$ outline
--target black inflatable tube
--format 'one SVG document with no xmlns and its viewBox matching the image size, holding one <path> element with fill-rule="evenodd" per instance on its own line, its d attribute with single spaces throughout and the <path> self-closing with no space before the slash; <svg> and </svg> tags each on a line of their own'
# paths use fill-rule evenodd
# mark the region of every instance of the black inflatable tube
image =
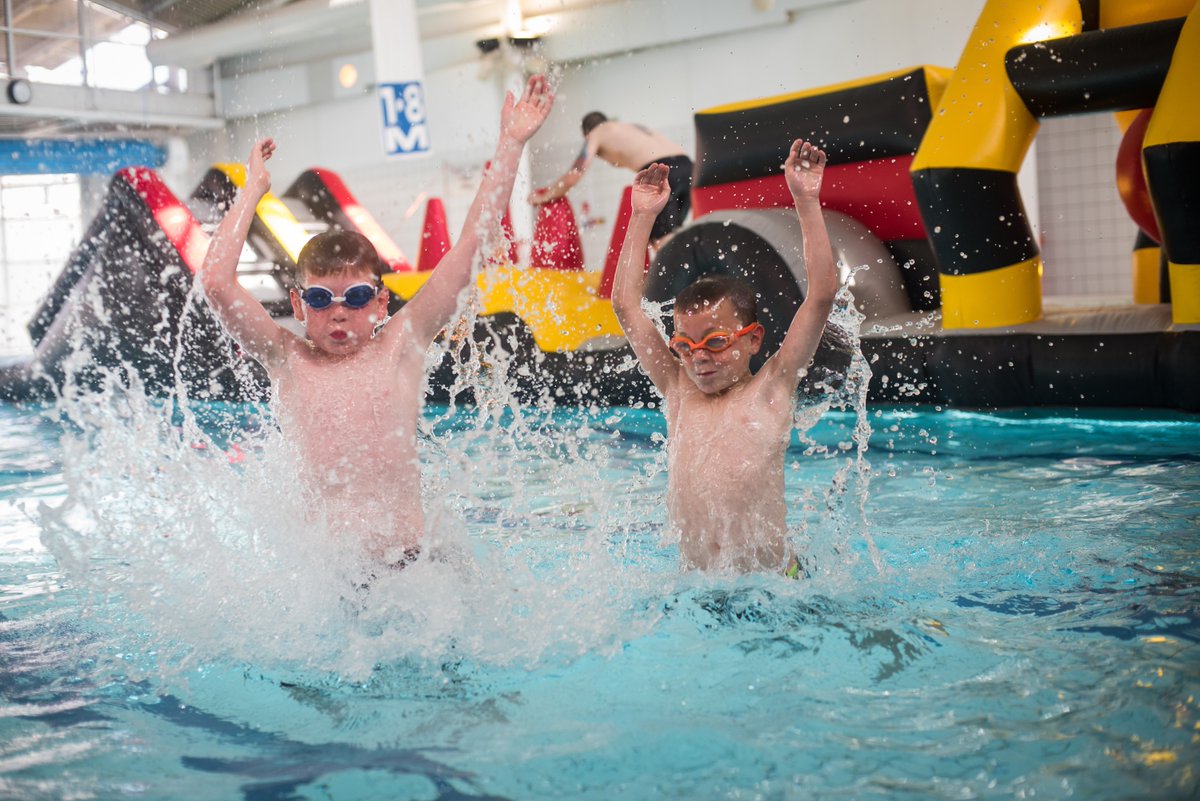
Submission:
<svg viewBox="0 0 1200 801">
<path fill-rule="evenodd" d="M 1015 173 L 1000 170 L 963 168 L 931 168 L 919 170 L 912 174 L 915 193 L 919 203 L 922 218 L 932 243 L 939 270 L 948 275 L 972 275 L 1025 262 L 1039 254 L 1021 199 Z"/>
<path fill-rule="evenodd" d="M 1173 142 L 1144 148 L 1143 155 L 1148 187 L 1163 240 L 1163 247 L 1170 261 L 1176 264 L 1200 264 L 1200 142 Z"/>
<path fill-rule="evenodd" d="M 1193 366 L 1200 362 L 1200 331 L 1133 334 L 1045 335 L 1026 334 L 864 337 L 859 344 L 872 372 L 867 398 L 871 403 L 935 404 L 961 408 L 1000 409 L 1038 406 L 1168 408 L 1200 413 L 1200 378 Z M 657 403 L 660 399 L 627 346 L 588 353 L 540 353 L 521 319 L 507 314 L 479 320 L 476 336 L 486 351 L 499 347 L 513 356 L 513 368 L 526 376 L 518 378 L 514 393 L 521 403 L 535 403 L 548 398 L 561 405 L 636 406 Z M 448 403 L 455 375 L 455 363 L 448 355 L 429 378 L 429 401 Z M 467 404 L 476 400 L 470 387 L 453 399 Z"/>
<path fill-rule="evenodd" d="M 138 193 L 124 181 L 115 181 L 110 191 L 117 196 L 107 202 L 105 232 L 93 242 L 93 257 L 78 276 L 45 330 L 27 370 L 26 394 L 36 394 L 71 383 L 94 387 L 114 373 L 128 383 L 137 382 L 151 395 L 166 395 L 180 387 L 192 398 L 204 400 L 235 400 L 266 397 L 265 374 L 258 365 L 235 355 L 233 346 L 204 302 L 189 298 L 193 276 Z M 90 356 L 83 368 L 68 375 L 68 360 L 81 348 Z"/>
<path fill-rule="evenodd" d="M 84 234 L 79 246 L 75 250 L 27 325 L 27 330 L 34 345 L 39 344 L 77 282 L 84 275 L 99 252 L 105 246 L 107 228 L 129 208 L 131 202 L 138 202 L 132 188 L 118 175 L 111 180 L 102 208 Z"/>
<path fill-rule="evenodd" d="M 1082 33 L 1072 36 L 1012 47 L 1005 56 L 1006 71 L 1015 90 L 1035 118 L 1153 107 L 1164 82 L 1184 20 L 1179 18 Z"/>
<path fill-rule="evenodd" d="M 803 134 L 825 149 L 830 165 L 914 154 L 932 116 L 924 68 L 918 68 L 904 75 L 841 90 L 727 112 L 694 114 L 697 161 L 693 183 L 697 188 L 778 174 L 793 139 Z"/>
<path fill-rule="evenodd" d="M 906 240 L 892 240 L 884 243 L 903 275 L 905 289 L 911 309 L 917 311 L 932 311 L 941 307 L 940 285 L 933 248 L 928 238 Z"/>
<path fill-rule="evenodd" d="M 860 345 L 873 371 L 868 397 L 875 402 L 930 403 L 969 408 L 1003 408 L 1039 406 L 1171 408 L 1200 413 L 1200 373 L 1194 367 L 1200 363 L 1200 331 L 1126 334 L 1048 335 L 1027 334 L 935 336 L 917 338 L 864 337 Z"/>
</svg>

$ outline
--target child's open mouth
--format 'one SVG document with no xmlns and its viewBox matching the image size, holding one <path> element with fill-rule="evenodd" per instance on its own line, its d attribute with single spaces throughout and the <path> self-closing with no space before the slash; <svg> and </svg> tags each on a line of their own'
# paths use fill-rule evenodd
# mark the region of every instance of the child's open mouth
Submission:
<svg viewBox="0 0 1200 801">
<path fill-rule="evenodd" d="M 342 341 L 347 340 L 348 336 L 347 332 L 340 330 L 335 330 L 330 333 L 330 338 L 336 341 Z"/>
</svg>

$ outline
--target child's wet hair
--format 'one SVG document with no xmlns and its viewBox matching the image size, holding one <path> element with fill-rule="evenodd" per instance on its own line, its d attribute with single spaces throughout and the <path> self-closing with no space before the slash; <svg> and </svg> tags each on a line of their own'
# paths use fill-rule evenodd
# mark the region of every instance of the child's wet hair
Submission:
<svg viewBox="0 0 1200 801">
<path fill-rule="evenodd" d="M 303 247 L 297 260 L 296 280 L 299 285 L 306 277 L 313 278 L 363 271 L 369 271 L 378 277 L 383 275 L 383 266 L 375 248 L 368 238 L 360 233 L 341 229 L 330 229 L 315 236 Z"/>
<path fill-rule="evenodd" d="M 700 278 L 680 291 L 676 297 L 674 307 L 675 313 L 685 313 L 710 307 L 722 300 L 730 300 L 738 319 L 745 325 L 757 322 L 756 294 L 754 289 L 745 281 L 737 277 L 725 275 L 707 275 Z"/>
</svg>

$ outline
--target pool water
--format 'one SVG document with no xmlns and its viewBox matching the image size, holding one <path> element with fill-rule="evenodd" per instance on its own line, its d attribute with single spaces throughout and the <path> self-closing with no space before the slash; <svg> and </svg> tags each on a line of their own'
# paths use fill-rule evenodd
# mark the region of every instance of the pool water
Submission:
<svg viewBox="0 0 1200 801">
<path fill-rule="evenodd" d="M 286 451 L 257 407 L 162 408 L 138 399 L 113 400 L 88 418 L 54 423 L 35 410 L 0 408 L 0 797 L 21 799 L 1174 799 L 1200 796 L 1200 418 L 1187 415 L 1052 411 L 977 413 L 916 408 L 869 408 L 869 448 L 854 445 L 862 420 L 852 412 L 827 411 L 792 443 L 786 476 L 795 544 L 808 557 L 808 578 L 681 574 L 676 545 L 665 537 L 662 415 L 651 409 L 540 410 L 428 408 L 422 445 L 432 533 L 428 559 L 362 586 L 342 552 L 305 523 L 286 469 Z"/>
</svg>

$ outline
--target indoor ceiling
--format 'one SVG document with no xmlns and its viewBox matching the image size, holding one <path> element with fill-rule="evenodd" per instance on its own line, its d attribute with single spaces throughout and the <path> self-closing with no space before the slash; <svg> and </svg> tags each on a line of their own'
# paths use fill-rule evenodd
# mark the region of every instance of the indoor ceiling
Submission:
<svg viewBox="0 0 1200 801">
<path fill-rule="evenodd" d="M 89 39 L 101 40 L 127 26 L 129 17 L 164 30 L 169 34 L 184 32 L 241 15 L 270 12 L 294 0 L 90 0 L 91 5 L 103 8 L 91 13 L 81 12 L 81 0 L 9 0 L 10 16 L 5 21 L 0 10 L 0 20 L 16 31 L 17 48 L 23 62 L 52 68 L 79 56 L 79 39 L 32 35 L 32 31 L 78 37 L 81 16 L 85 16 Z M 0 100 L 0 137 L 51 137 L 120 132 L 135 128 L 172 127 L 151 121 L 141 125 L 124 114 L 106 120 L 105 113 L 89 109 L 74 115 L 58 108 L 44 109 L 44 114 L 38 113 L 44 104 L 18 107 Z"/>
<path fill-rule="evenodd" d="M 118 11 L 122 11 L 168 30 L 185 30 L 219 21 L 225 18 L 247 12 L 265 11 L 286 5 L 293 0 L 95 0 L 99 4 Z M 44 0 L 14 0 L 14 6 L 36 6 L 44 4 Z"/>
<path fill-rule="evenodd" d="M 259 13 L 287 5 L 298 0 L 94 0 L 114 10 L 122 10 L 169 30 L 187 30 L 246 13 Z M 463 0 L 416 0 L 415 5 L 421 9 L 443 6 L 465 4 Z M 43 5 L 46 0 L 14 0 L 14 6 L 26 5 L 33 6 Z M 505 0 L 494 0 L 495 5 L 502 5 Z"/>
</svg>

